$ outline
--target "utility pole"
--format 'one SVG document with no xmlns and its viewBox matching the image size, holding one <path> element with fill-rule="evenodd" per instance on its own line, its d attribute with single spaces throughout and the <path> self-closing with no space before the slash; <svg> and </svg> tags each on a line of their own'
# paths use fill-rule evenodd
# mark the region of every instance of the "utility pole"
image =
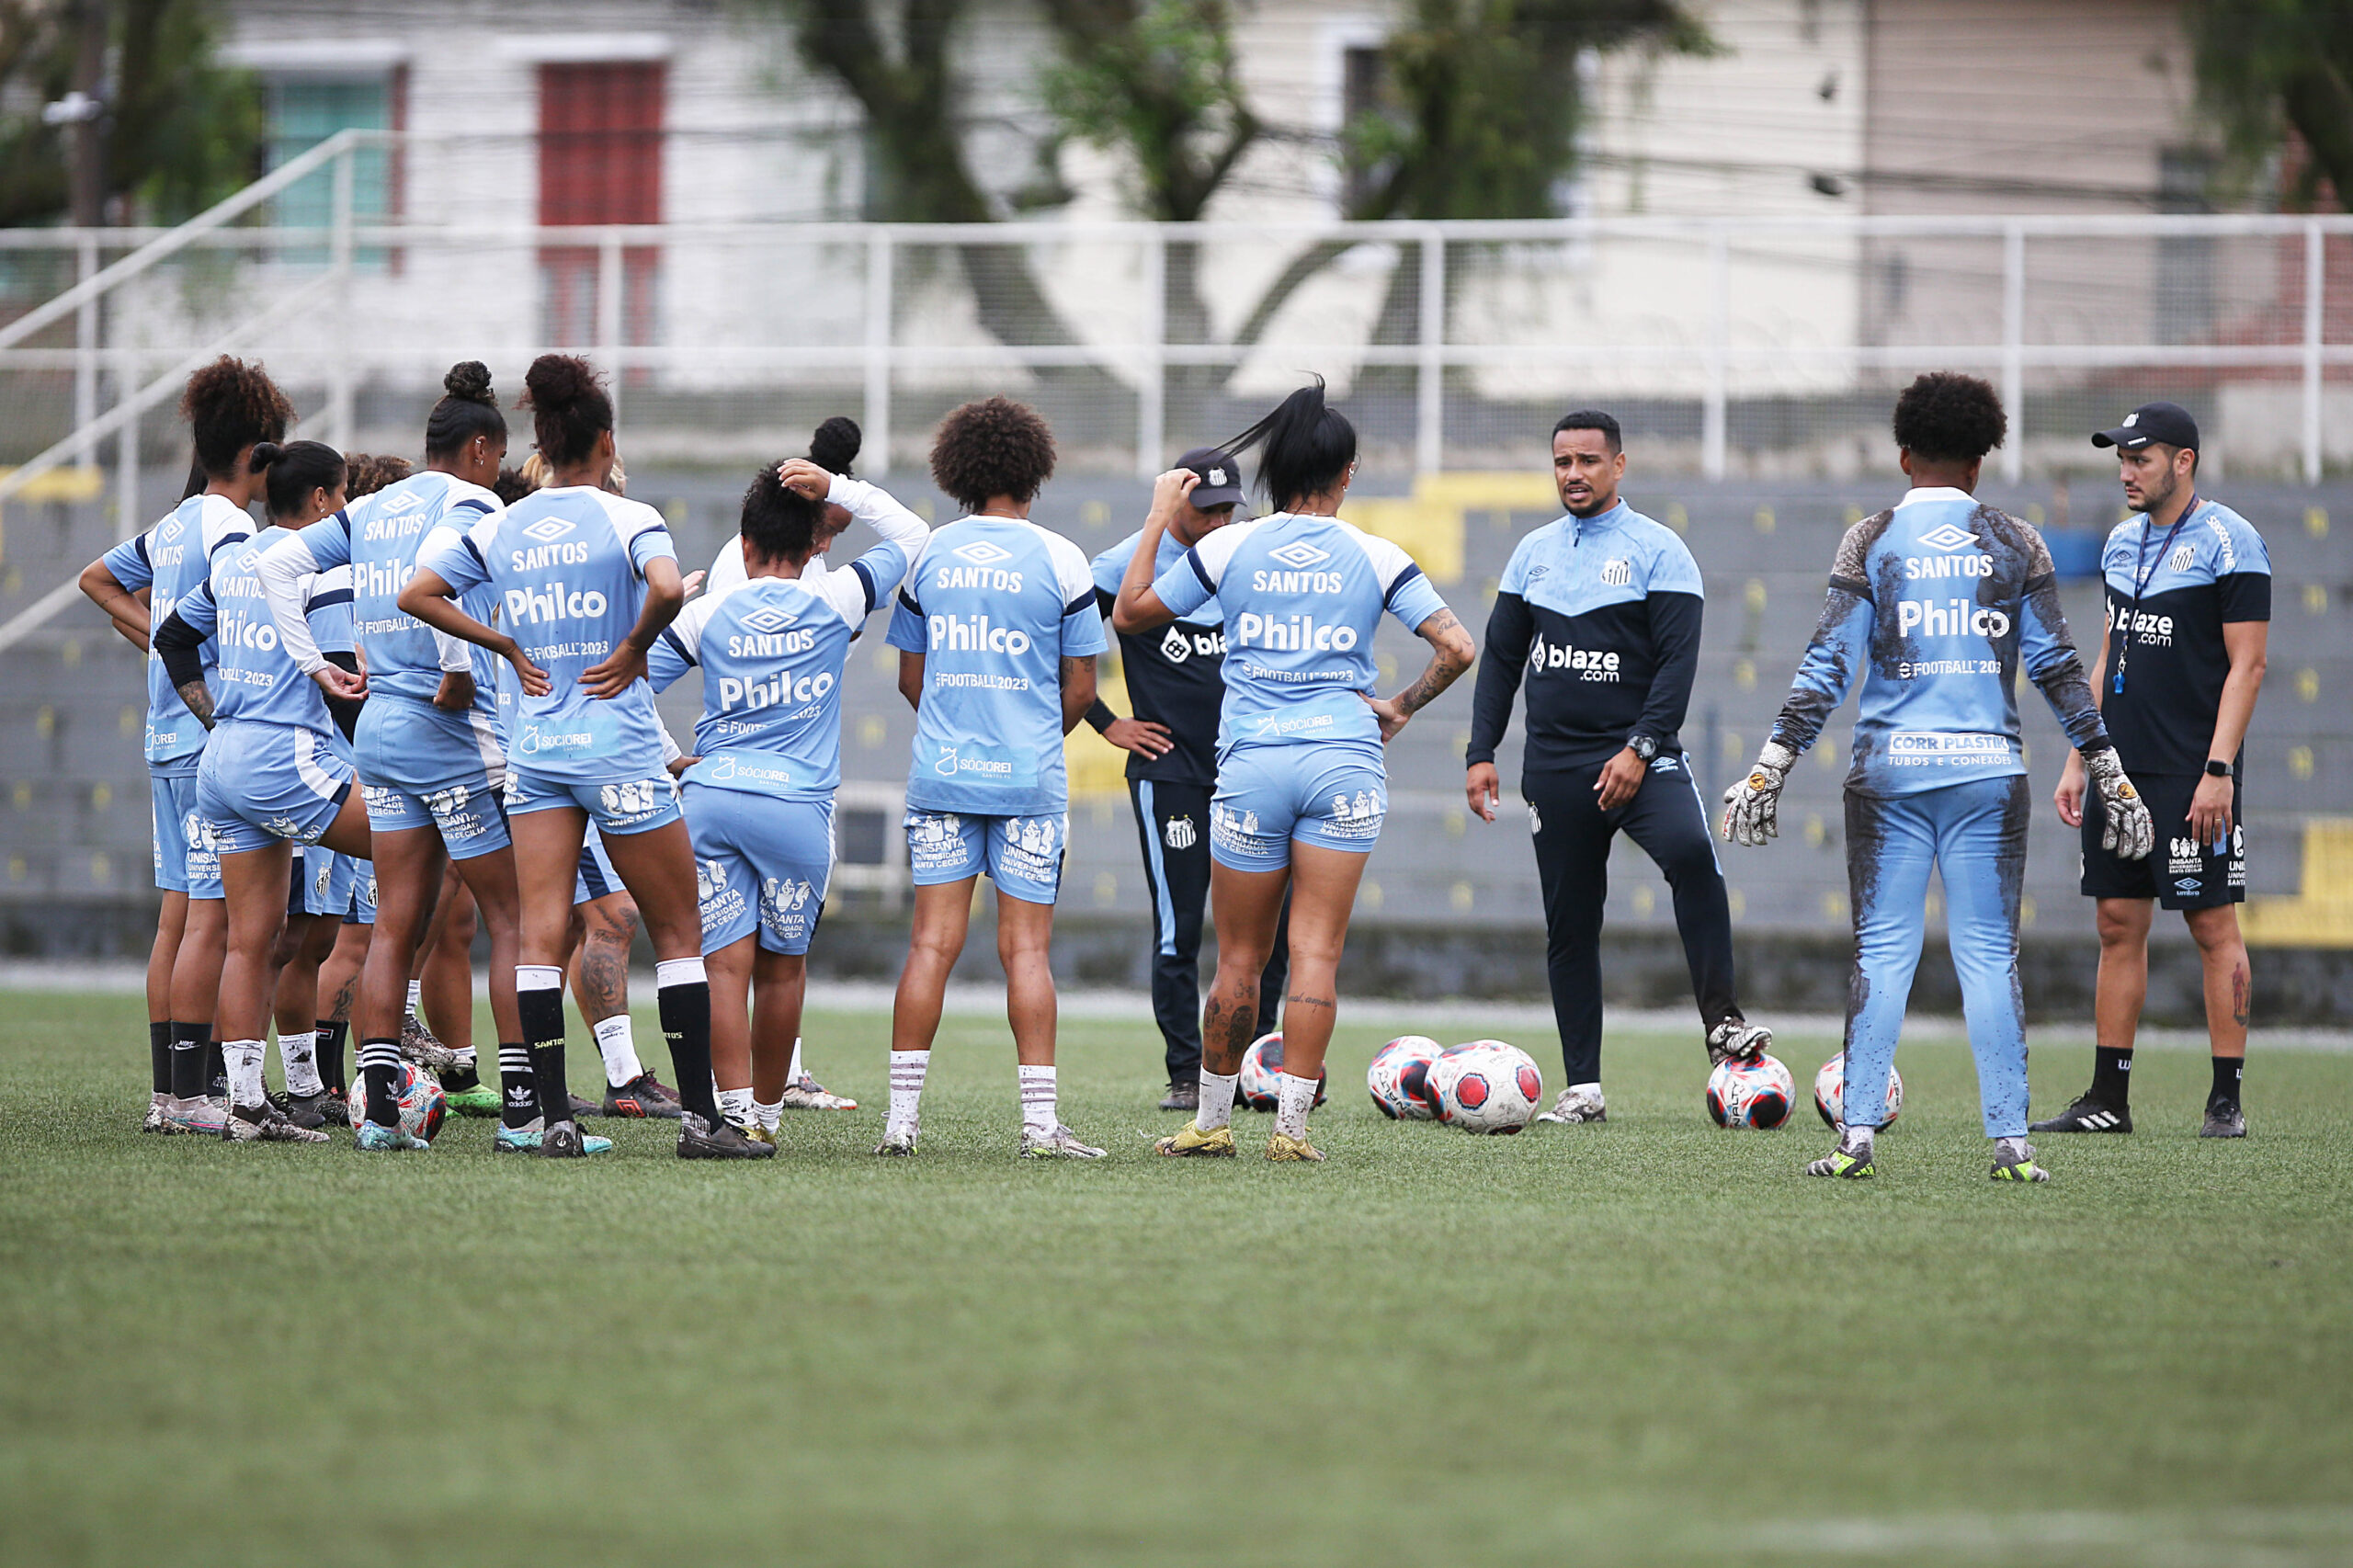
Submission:
<svg viewBox="0 0 2353 1568">
<path fill-rule="evenodd" d="M 103 126 L 105 106 L 101 96 L 109 28 L 106 0 L 77 0 L 74 7 L 75 55 L 72 87 L 64 98 L 43 106 L 43 122 L 66 128 L 68 190 L 72 223 L 77 227 L 93 228 L 105 223 L 106 173 Z"/>
</svg>

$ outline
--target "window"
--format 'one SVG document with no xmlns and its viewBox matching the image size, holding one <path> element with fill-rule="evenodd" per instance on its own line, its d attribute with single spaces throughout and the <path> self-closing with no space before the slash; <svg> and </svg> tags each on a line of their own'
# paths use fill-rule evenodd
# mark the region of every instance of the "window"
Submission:
<svg viewBox="0 0 2353 1568">
<path fill-rule="evenodd" d="M 652 224 L 661 222 L 665 67 L 660 61 L 540 65 L 540 221 L 544 225 Z M 549 245 L 540 252 L 546 341 L 558 346 L 587 347 L 598 344 L 598 251 L 595 245 Z M 640 345 L 654 342 L 658 247 L 632 245 L 623 248 L 620 282 L 621 342 Z"/>
<path fill-rule="evenodd" d="M 273 75 L 267 77 L 267 122 L 265 160 L 267 169 L 277 169 L 343 130 L 400 130 L 404 117 L 404 71 L 341 77 L 307 73 Z M 362 224 L 388 222 L 400 212 L 398 165 L 390 149 L 381 146 L 361 149 L 353 158 L 353 219 Z M 335 172 L 331 165 L 298 180 L 277 199 L 275 222 L 283 227 L 327 229 L 334 218 Z M 290 251 L 288 258 L 324 262 L 325 249 Z M 359 261 L 381 265 L 385 254 L 380 249 L 360 253 Z"/>
</svg>

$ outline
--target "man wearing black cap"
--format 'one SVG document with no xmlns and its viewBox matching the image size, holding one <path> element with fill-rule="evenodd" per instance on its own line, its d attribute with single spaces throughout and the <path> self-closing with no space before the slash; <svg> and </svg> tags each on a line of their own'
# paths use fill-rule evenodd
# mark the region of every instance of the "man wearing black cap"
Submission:
<svg viewBox="0 0 2353 1568">
<path fill-rule="evenodd" d="M 1204 904 L 1210 881 L 1209 810 L 1216 781 L 1216 744 L 1224 689 L 1221 670 L 1226 649 L 1221 609 L 1213 597 L 1192 616 L 1146 634 L 1118 634 L 1120 666 L 1135 716 L 1120 719 L 1098 698 L 1086 721 L 1108 740 L 1131 753 L 1126 769 L 1154 910 L 1154 956 L 1152 988 L 1156 1020 L 1163 1034 L 1169 1086 L 1160 1109 L 1197 1110 L 1201 1051 L 1198 965 Z M 1154 573 L 1165 570 L 1208 534 L 1231 520 L 1244 497 L 1235 463 L 1218 449 L 1197 449 L 1155 483 L 1152 509 L 1165 524 Z M 1140 528 L 1095 558 L 1093 568 L 1100 609 L 1108 619 L 1142 532 Z M 1259 1035 L 1271 1031 L 1289 968 L 1285 927 L 1280 927 L 1260 986 Z M 1199 478 L 1188 496 L 1181 481 L 1188 471 Z"/>
<path fill-rule="evenodd" d="M 2125 499 L 2136 511 L 2111 532 L 2102 551 L 2108 625 L 2090 678 L 2119 755 L 2155 816 L 2158 851 L 2139 862 L 2095 852 L 2102 827 L 2099 801 L 2086 799 L 2082 762 L 2072 752 L 2054 798 L 2062 819 L 2085 834 L 2081 892 L 2096 899 L 2101 950 L 2096 997 L 2096 1058 L 2092 1086 L 2058 1117 L 2033 1125 L 2033 1131 L 2130 1133 L 2129 1084 L 2135 1033 L 2145 994 L 2153 900 L 2182 913 L 2201 954 L 2213 1075 L 2200 1136 L 2244 1137 L 2241 1084 L 2250 998 L 2249 968 L 2234 906 L 2245 900 L 2245 827 L 2238 777 L 2243 742 L 2264 676 L 2272 577 L 2265 546 L 2254 528 L 2232 510 L 2196 494 L 2200 432 L 2185 409 L 2164 402 L 2142 405 L 2116 427 L 2092 435 L 2095 446 L 2116 449 Z"/>
</svg>

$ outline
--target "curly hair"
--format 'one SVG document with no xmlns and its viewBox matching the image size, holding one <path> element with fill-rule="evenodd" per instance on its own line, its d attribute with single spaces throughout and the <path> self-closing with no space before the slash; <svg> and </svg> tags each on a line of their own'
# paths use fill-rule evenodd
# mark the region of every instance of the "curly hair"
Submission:
<svg viewBox="0 0 2353 1568">
<path fill-rule="evenodd" d="M 511 506 L 539 487 L 520 471 L 511 466 L 502 469 L 490 487 L 503 506 Z"/>
<path fill-rule="evenodd" d="M 536 358 L 526 374 L 526 392 L 522 406 L 533 411 L 536 446 L 551 466 L 563 467 L 584 461 L 595 449 L 597 436 L 614 429 L 612 403 L 594 368 L 579 357 L 550 354 Z"/>
<path fill-rule="evenodd" d="M 1042 417 L 1027 406 L 999 395 L 961 405 L 947 415 L 938 428 L 929 460 L 933 480 L 945 494 L 971 511 L 1000 495 L 1023 503 L 1033 499 L 1054 471 L 1056 452 L 1052 433 Z"/>
<path fill-rule="evenodd" d="M 453 366 L 444 376 L 445 393 L 429 414 L 426 430 L 426 451 L 428 459 L 457 453 L 479 435 L 504 446 L 508 429 L 493 393 L 491 371 L 481 361 L 468 360 Z"/>
<path fill-rule="evenodd" d="M 293 415 L 292 405 L 259 363 L 248 364 L 225 355 L 190 374 L 180 399 L 179 412 L 191 425 L 197 460 L 209 477 L 232 477 L 240 453 L 258 443 L 282 441 Z"/>
<path fill-rule="evenodd" d="M 350 454 L 346 460 L 348 472 L 347 490 L 347 500 L 355 500 L 410 477 L 414 471 L 413 466 L 406 459 L 392 455 L 363 454 Z"/>
<path fill-rule="evenodd" d="M 764 464 L 743 497 L 739 530 L 747 551 L 767 559 L 805 562 L 813 551 L 828 503 L 808 499 L 783 484 L 779 476 L 779 463 Z M 855 421 L 837 415 L 826 419 L 813 435 L 807 459 L 833 474 L 847 474 L 862 444 L 862 433 Z"/>
<path fill-rule="evenodd" d="M 1933 461 L 1967 463 L 1981 460 L 2006 438 L 2006 420 L 1998 394 L 1986 381 L 1957 372 L 1941 371 L 1921 374 L 1898 398 L 1891 423 L 1897 446 Z"/>
</svg>

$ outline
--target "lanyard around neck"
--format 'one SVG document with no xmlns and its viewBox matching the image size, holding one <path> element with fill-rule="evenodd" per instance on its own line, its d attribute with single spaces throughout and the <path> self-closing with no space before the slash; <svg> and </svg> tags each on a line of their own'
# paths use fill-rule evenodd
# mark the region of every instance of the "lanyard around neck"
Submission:
<svg viewBox="0 0 2353 1568">
<path fill-rule="evenodd" d="M 2143 537 L 2138 545 L 2133 578 L 2134 586 L 2118 650 L 2112 687 L 2114 692 L 2120 695 L 2124 689 L 2124 672 L 2130 648 L 2139 622 L 2141 605 L 2148 585 L 2171 551 L 2177 536 L 2198 508 L 2200 503 L 2194 492 L 2188 502 L 2169 529 L 2156 555 L 2155 563 L 2151 565 L 2146 549 L 2152 528 L 2145 519 Z"/>
</svg>

